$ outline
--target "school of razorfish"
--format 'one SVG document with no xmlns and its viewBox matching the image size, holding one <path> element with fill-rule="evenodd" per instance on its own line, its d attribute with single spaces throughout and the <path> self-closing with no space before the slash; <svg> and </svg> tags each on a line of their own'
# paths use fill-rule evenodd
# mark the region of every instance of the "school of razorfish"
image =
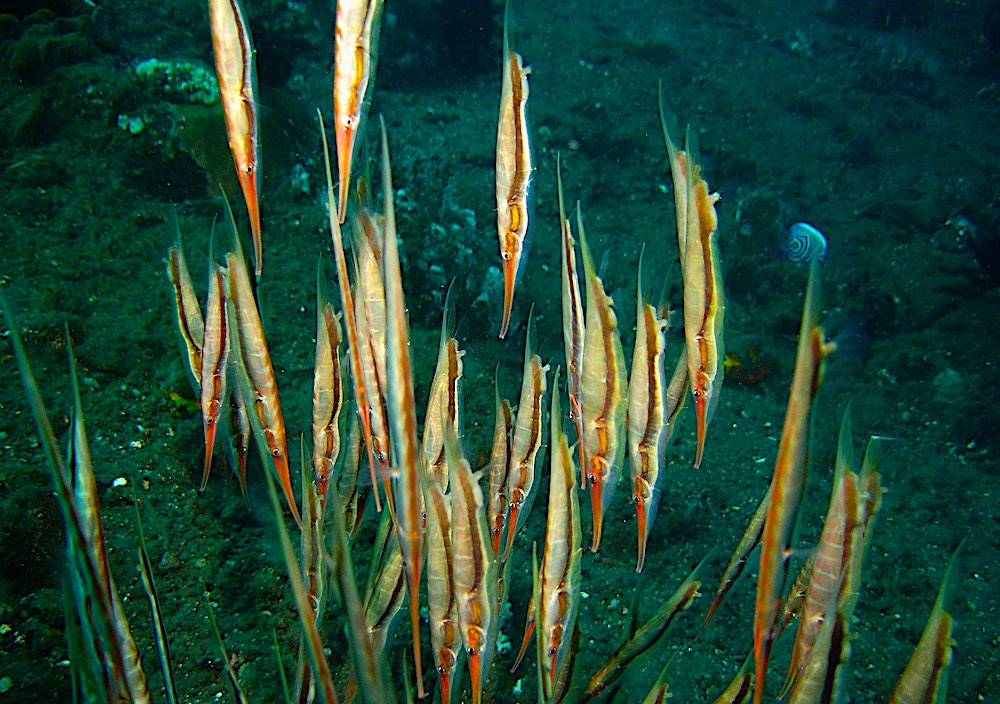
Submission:
<svg viewBox="0 0 1000 704">
<path fill-rule="evenodd" d="M 515 405 L 496 391 L 494 433 L 486 465 L 473 469 L 462 443 L 463 350 L 455 336 L 455 306 L 450 291 L 443 308 L 438 358 L 423 419 L 416 408 L 407 315 L 397 233 L 388 134 L 381 123 L 381 213 L 369 193 L 354 199 L 354 158 L 372 97 L 382 0 L 341 0 L 337 4 L 333 98 L 336 169 L 323 130 L 330 234 L 337 275 L 338 307 L 319 266 L 311 451 L 303 454 L 301 492 L 296 496 L 278 386 L 233 212 L 229 251 L 211 264 L 205 306 L 201 305 L 179 241 L 168 250 L 167 266 L 189 370 L 199 393 L 205 441 L 201 488 L 210 480 L 215 445 L 222 441 L 245 496 L 251 437 L 261 454 L 302 632 L 300 663 L 290 687 L 292 702 L 407 701 L 435 696 L 444 704 L 469 697 L 478 704 L 487 686 L 513 559 L 528 560 L 514 548 L 545 473 L 543 445 L 548 444 L 548 503 L 544 538 L 531 554 L 533 586 L 517 663 L 534 649 L 539 702 L 585 701 L 612 697 L 628 665 L 659 642 L 672 622 L 699 597 L 698 570 L 592 674 L 574 670 L 583 554 L 580 492 L 590 492 L 591 552 L 600 550 L 603 521 L 626 466 L 637 527 L 636 572 L 642 572 L 661 490 L 667 446 L 688 399 L 695 415 L 697 468 L 723 383 L 725 301 L 717 236 L 716 200 L 702 173 L 693 131 L 681 137 L 660 91 L 660 117 L 673 186 L 683 303 L 678 316 L 645 296 L 640 258 L 636 287 L 636 326 L 631 362 L 626 361 L 615 306 L 595 268 L 579 204 L 568 213 L 557 163 L 564 361 L 545 363 L 535 351 L 535 322 L 529 313 L 520 394 Z M 789 558 L 806 472 L 811 403 L 821 384 L 825 358 L 835 350 L 820 324 L 819 261 L 810 270 L 787 409 L 771 484 L 730 559 L 703 619 L 706 626 L 760 546 L 751 652 L 731 681 L 704 696 L 717 702 L 759 701 L 777 696 L 793 702 L 834 702 L 846 699 L 853 610 L 859 596 L 861 567 L 882 496 L 877 438 L 870 441 L 859 468 L 855 462 L 848 409 L 840 432 L 832 493 L 820 539 L 789 584 Z M 72 658 L 75 691 L 96 701 L 151 701 L 143 665 L 108 564 L 77 385 L 70 457 L 61 454 L 7 306 L 16 355 L 48 455 L 66 524 L 78 650 Z M 528 71 L 515 48 L 510 6 L 505 10 L 501 94 L 496 145 L 497 230 L 504 286 L 500 338 L 508 333 L 529 225 L 528 199 L 533 173 L 527 121 Z M 211 30 L 229 142 L 249 217 L 256 275 L 264 275 L 254 54 L 249 25 L 238 0 L 210 0 Z M 943 701 L 952 646 L 946 576 L 923 637 L 889 701 L 902 703 Z M 362 589 L 357 584 L 349 550 L 368 505 L 380 517 L 370 568 Z M 177 701 L 151 565 L 141 548 L 143 582 L 150 598 L 167 700 Z M 386 639 L 407 602 L 413 661 L 401 664 L 404 682 L 392 682 Z M 773 643 L 790 629 L 795 631 L 787 674 L 781 687 L 766 686 Z M 322 628 L 323 617 L 339 607 L 347 624 L 346 637 Z M 668 696 L 666 665 L 643 702 L 663 702 Z M 301 533 L 298 556 L 284 521 L 278 491 Z M 667 348 L 667 329 L 677 319 L 683 327 L 683 346 Z M 226 667 L 237 699 L 246 702 L 234 670 Z"/>
</svg>

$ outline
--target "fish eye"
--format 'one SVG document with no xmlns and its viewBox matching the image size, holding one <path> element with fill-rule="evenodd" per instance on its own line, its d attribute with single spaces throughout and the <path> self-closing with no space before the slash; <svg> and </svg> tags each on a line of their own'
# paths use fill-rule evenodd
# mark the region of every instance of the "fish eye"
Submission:
<svg viewBox="0 0 1000 704">
<path fill-rule="evenodd" d="M 510 261 L 512 258 L 512 253 L 508 251 L 503 251 L 502 254 L 502 259 L 506 261 Z"/>
<path fill-rule="evenodd" d="M 251 162 L 247 164 L 246 169 L 246 173 L 249 174 L 253 174 L 255 169 L 255 166 L 253 162 Z"/>
<path fill-rule="evenodd" d="M 280 457 L 281 453 L 280 449 L 274 447 L 271 451 L 272 456 L 276 458 Z"/>
<path fill-rule="evenodd" d="M 596 474 L 592 473 L 588 475 L 588 479 L 590 483 L 595 484 L 597 483 L 598 479 Z"/>
<path fill-rule="evenodd" d="M 549 647 L 548 652 L 549 656 L 556 655 L 558 650 L 554 647 Z"/>
</svg>

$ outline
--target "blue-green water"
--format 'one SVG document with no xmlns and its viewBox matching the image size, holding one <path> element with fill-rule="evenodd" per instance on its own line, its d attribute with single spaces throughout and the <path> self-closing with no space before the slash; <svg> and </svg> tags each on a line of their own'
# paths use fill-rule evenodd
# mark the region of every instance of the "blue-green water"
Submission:
<svg viewBox="0 0 1000 704">
<path fill-rule="evenodd" d="M 645 242 L 647 283 L 656 296 L 673 265 L 672 303 L 679 305 L 671 184 L 656 111 L 658 80 L 675 115 L 697 132 L 708 184 L 721 192 L 719 236 L 727 291 L 726 342 L 742 365 L 725 383 L 701 470 L 694 470 L 694 415 L 681 418 L 643 575 L 634 575 L 635 519 L 623 485 L 611 507 L 600 554 L 584 554 L 578 676 L 585 680 L 620 643 L 633 620 L 651 614 L 711 548 L 702 591 L 710 593 L 770 478 L 787 397 L 806 272 L 780 256 L 787 226 L 802 220 L 818 226 L 830 240 L 823 272 L 825 322 L 846 344 L 831 360 L 815 410 L 811 473 L 795 545 L 814 544 L 826 509 L 840 413 L 852 401 L 856 452 L 869 435 L 883 436 L 885 496 L 865 565 L 848 678 L 851 702 L 886 701 L 923 628 L 950 553 L 965 538 L 953 594 L 956 648 L 948 692 L 956 702 L 998 701 L 998 568 L 996 348 L 1000 51 L 982 37 L 990 2 L 667 3 L 523 2 L 515 6 L 518 48 L 531 68 L 529 110 L 535 160 L 532 247 L 514 308 L 515 332 L 497 341 L 499 310 L 489 269 L 498 266 L 493 171 L 500 71 L 502 6 L 388 1 L 371 113 L 385 115 L 390 135 L 419 407 L 429 391 L 444 289 L 453 278 L 465 361 L 465 447 L 474 467 L 489 455 L 496 364 L 505 396 L 516 399 L 528 306 L 534 303 L 543 360 L 562 366 L 554 159 L 561 154 L 567 200 L 582 202 L 591 246 L 616 304 L 630 360 L 636 263 Z M 134 564 L 136 540 L 131 485 L 137 487 L 184 702 L 230 696 L 205 610 L 210 601 L 250 701 L 278 701 L 272 629 L 292 670 L 298 629 L 254 458 L 249 511 L 229 470 L 219 461 L 205 495 L 197 495 L 202 453 L 200 420 L 176 396 L 191 397 L 163 261 L 174 234 L 168 212 L 175 203 L 195 283 L 202 292 L 212 221 L 223 212 L 209 185 L 221 181 L 242 216 L 219 106 L 210 95 L 213 62 L 207 14 L 203 3 L 11 2 L 0 7 L 0 287 L 15 309 L 57 430 L 66 431 L 71 404 L 63 331 L 67 323 L 76 348 L 111 560 L 157 701 L 162 701 L 145 596 Z M 246 5 L 257 47 L 262 123 L 265 275 L 258 291 L 291 438 L 309 429 L 316 258 L 329 248 L 316 108 L 331 116 L 333 10 L 304 3 L 251 0 Z M 69 701 L 62 604 L 63 526 L 10 350 L 0 348 L 0 702 Z M 743 580 L 699 639 L 707 594 L 651 657 L 636 664 L 618 701 L 639 701 L 670 653 L 676 653 L 669 681 L 678 701 L 711 700 L 730 679 L 752 644 L 753 580 Z M 544 533 L 544 492 L 516 545 L 508 637 L 519 644 L 530 581 L 530 543 Z M 500 655 L 487 683 L 489 701 L 534 701 L 532 663 L 508 676 L 513 655 Z M 340 684 L 346 680 L 345 647 L 336 605 L 325 629 Z M 389 656 L 397 675 L 410 638 L 402 624 Z M 768 689 L 779 686 L 789 652 L 777 647 Z M 370 512 L 354 554 L 362 567 L 375 520 Z"/>
</svg>

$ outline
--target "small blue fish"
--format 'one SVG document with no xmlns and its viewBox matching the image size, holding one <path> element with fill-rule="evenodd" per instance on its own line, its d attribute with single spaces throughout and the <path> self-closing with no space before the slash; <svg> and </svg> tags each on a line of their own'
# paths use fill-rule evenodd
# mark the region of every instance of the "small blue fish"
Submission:
<svg viewBox="0 0 1000 704">
<path fill-rule="evenodd" d="M 821 263 L 825 261 L 828 247 L 826 238 L 820 230 L 806 222 L 797 222 L 789 228 L 786 241 L 781 251 L 781 255 L 794 263 L 808 267 L 814 259 Z"/>
</svg>

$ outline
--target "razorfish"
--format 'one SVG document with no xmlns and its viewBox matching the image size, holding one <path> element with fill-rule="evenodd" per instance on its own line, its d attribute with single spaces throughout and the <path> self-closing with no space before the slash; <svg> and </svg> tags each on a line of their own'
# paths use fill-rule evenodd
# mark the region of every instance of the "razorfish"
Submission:
<svg viewBox="0 0 1000 704">
<path fill-rule="evenodd" d="M 793 530 L 805 485 L 811 409 L 812 401 L 820 386 L 825 358 L 836 346 L 824 340 L 824 329 L 818 324 L 821 307 L 818 262 L 814 261 L 810 270 L 799 336 L 798 348 L 786 415 L 767 499 L 767 506 L 761 538 L 762 543 L 754 619 L 754 653 L 755 667 L 754 704 L 762 700 L 767 667 L 781 604 L 780 590 L 787 572 L 787 560 Z"/>
<path fill-rule="evenodd" d="M 386 403 L 387 372 L 386 367 L 386 306 L 382 271 L 383 219 L 365 208 L 359 208 L 354 212 L 353 246 L 355 257 L 354 303 L 357 340 L 367 404 L 363 412 L 370 426 L 372 452 L 386 492 L 390 512 L 394 512 L 389 475 L 390 449 L 389 424 Z"/>
<path fill-rule="evenodd" d="M 379 0 L 338 0 L 336 16 L 333 101 L 335 117 L 335 128 L 339 181 L 338 222 L 345 223 L 346 207 L 351 178 L 351 168 L 357 144 L 356 139 L 371 101 L 371 86 L 375 72 L 383 2 Z"/>
<path fill-rule="evenodd" d="M 491 532 L 493 553 L 499 553 L 501 542 L 506 527 L 508 501 L 506 491 L 507 480 L 509 473 L 512 449 L 512 433 L 514 421 L 509 400 L 500 398 L 499 387 L 499 378 L 495 383 L 495 421 L 492 447 L 489 462 L 488 524 Z M 499 364 L 496 371 L 499 377 Z"/>
<path fill-rule="evenodd" d="M 557 154 L 557 193 L 560 228 L 562 239 L 561 271 L 562 291 L 562 324 L 565 356 L 567 364 L 567 393 L 569 401 L 569 414 L 573 422 L 577 440 L 581 478 L 581 488 L 586 489 L 586 474 L 583 468 L 584 463 L 582 439 L 581 376 L 585 334 L 584 319 L 575 248 L 570 221 L 566 214 L 563 195 L 560 160 Z"/>
<path fill-rule="evenodd" d="M 254 296 L 233 212 L 228 201 L 224 199 L 234 248 L 227 256 L 225 270 L 226 316 L 231 344 L 230 362 L 236 371 L 238 390 L 232 394 L 237 400 L 234 412 L 239 413 L 239 403 L 243 403 L 258 442 L 258 447 L 265 462 L 270 458 L 292 515 L 301 530 L 302 522 L 291 483 L 286 432 L 276 379 L 257 303 Z M 237 415 L 237 426 L 233 428 L 234 442 L 239 443 L 238 435 L 245 427 Z"/>
<path fill-rule="evenodd" d="M 230 390 L 228 407 L 229 435 L 230 441 L 227 446 L 227 452 L 231 466 L 237 475 L 244 501 L 249 504 L 247 484 L 247 458 L 252 430 L 248 409 L 248 403 L 245 397 L 246 391 L 239 382 L 239 376 L 235 364 L 230 356 L 230 362 L 227 366 L 228 386 Z"/>
<path fill-rule="evenodd" d="M 504 299 L 500 335 L 501 340 L 505 337 L 509 327 L 515 287 L 521 272 L 529 223 L 528 202 L 532 165 L 526 117 L 526 104 L 529 93 L 527 79 L 529 69 L 524 67 L 522 58 L 513 48 L 510 5 L 508 1 L 505 9 L 504 22 L 504 58 L 496 153 L 496 195 L 498 232 L 504 280 Z"/>
<path fill-rule="evenodd" d="M 698 163 L 697 146 L 694 134 L 688 128 L 683 151 L 679 150 L 668 126 L 670 121 L 660 86 L 660 120 L 669 158 L 674 191 L 679 252 L 683 289 L 683 313 L 689 382 L 695 406 L 697 443 L 694 467 L 701 467 L 707 428 L 718 406 L 719 391 L 722 385 L 724 368 L 720 362 L 724 359 L 723 328 L 725 304 L 717 235 L 718 220 L 715 207 L 720 195 L 709 192 Z"/>
<path fill-rule="evenodd" d="M 948 565 L 932 610 L 920 639 L 890 699 L 890 704 L 933 704 L 946 702 L 947 676 L 953 657 L 952 620 L 948 604 L 950 584 L 953 578 L 958 552 L 957 548 Z"/>
<path fill-rule="evenodd" d="M 535 332 L 533 312 L 529 317 L 528 330 L 526 338 L 521 392 L 511 444 L 511 453 L 505 495 L 507 502 L 507 537 L 501 562 L 505 564 L 509 557 L 517 531 L 523 526 L 534 498 L 535 462 L 542 442 L 543 426 L 543 398 L 547 389 L 547 375 L 550 365 L 543 365 L 540 356 L 533 351 Z"/>
<path fill-rule="evenodd" d="M 461 405 L 461 381 L 463 374 L 463 363 L 464 351 L 458 348 L 458 342 L 454 335 L 454 307 L 449 286 L 444 307 L 438 357 L 424 418 L 424 427 L 421 444 L 426 475 L 440 487 L 442 493 L 447 492 L 449 480 L 445 454 L 444 440 L 446 432 L 453 432 L 460 437 Z"/>
<path fill-rule="evenodd" d="M 454 575 L 454 563 L 455 549 L 452 543 L 451 520 L 451 498 L 435 479 L 428 477 L 424 484 L 427 519 L 427 597 L 432 649 L 440 684 L 441 704 L 449 704 L 455 680 L 461 638 L 458 615 L 458 601 L 456 593 Z M 445 433 L 455 432 L 452 428 L 447 427 Z M 443 471 L 447 474 L 448 470 L 446 465 Z"/>
<path fill-rule="evenodd" d="M 373 434 L 370 417 L 367 411 L 369 407 L 369 396 L 374 392 L 366 386 L 364 367 L 352 293 L 350 285 L 345 251 L 341 229 L 336 213 L 333 179 L 329 151 L 324 122 L 321 113 L 317 111 L 320 124 L 324 155 L 331 240 L 334 250 L 341 301 L 351 363 L 351 376 L 354 393 L 355 404 L 362 430 L 365 449 L 368 457 L 371 483 L 377 510 L 381 513 L 381 508 L 376 477 L 376 461 L 372 444 Z M 391 494 L 386 498 L 391 502 Z"/>
<path fill-rule="evenodd" d="M 249 216 L 255 251 L 255 274 L 259 277 L 262 273 L 262 242 L 259 206 L 260 170 L 259 123 L 254 48 L 245 12 L 239 0 L 209 0 L 209 9 L 219 91 L 225 119 L 229 144 Z"/>
<path fill-rule="evenodd" d="M 397 616 L 402 607 L 405 594 L 405 574 L 402 554 L 390 514 L 383 513 L 373 548 L 363 603 L 368 634 L 376 657 L 381 657 L 385 649 Z"/>
<path fill-rule="evenodd" d="M 820 641 L 824 624 L 833 617 L 837 605 L 854 549 L 861 544 L 854 540 L 854 534 L 862 528 L 861 515 L 862 504 L 859 494 L 859 479 L 853 470 L 854 462 L 850 429 L 850 408 L 844 413 L 839 439 L 830 501 L 819 542 L 807 562 L 808 583 L 803 591 L 801 587 L 793 591 L 803 593 L 797 632 L 788 673 L 779 698 L 783 698 L 790 692 L 794 698 L 799 692 L 815 688 L 815 679 L 822 679 L 826 672 L 824 659 L 818 659 L 811 663 L 811 657 Z M 820 677 L 811 676 L 819 671 Z"/>
<path fill-rule="evenodd" d="M 178 242 L 168 250 L 167 265 L 167 273 L 175 294 L 175 309 L 179 330 L 184 341 L 189 371 L 196 386 L 200 390 L 204 332 L 204 319 L 187 265 L 175 216 L 174 221 Z"/>
<path fill-rule="evenodd" d="M 412 368 L 409 347 L 409 336 L 397 240 L 388 140 L 383 120 L 381 124 L 382 148 L 383 190 L 385 214 L 383 256 L 383 273 L 385 284 L 387 335 L 388 408 L 390 420 L 393 474 L 393 495 L 397 533 L 405 567 L 411 624 L 415 672 L 419 699 L 424 697 L 422 670 L 419 607 L 419 586 L 422 567 L 422 493 L 420 483 L 420 465 Z"/>
<path fill-rule="evenodd" d="M 636 572 L 641 572 L 644 564 L 647 543 L 660 498 L 659 478 L 665 462 L 666 437 L 669 433 L 665 412 L 666 396 L 664 358 L 666 343 L 667 320 L 659 316 L 655 307 L 646 301 L 642 289 L 642 267 L 643 253 L 640 253 L 637 281 L 636 335 L 628 387 L 628 442 L 633 498 L 636 509 L 638 532 L 638 555 Z"/>
<path fill-rule="evenodd" d="M 230 320 L 235 333 L 231 337 L 233 344 L 233 356 L 239 363 L 237 376 L 244 389 L 243 396 L 249 403 L 251 420 L 257 436 L 262 443 L 262 456 L 271 458 L 291 513 L 301 528 L 302 524 L 291 483 L 285 426 L 275 376 L 258 309 L 252 293 L 249 277 L 237 237 L 237 250 L 228 254 L 227 287 Z"/>
<path fill-rule="evenodd" d="M 340 347 L 342 336 L 339 319 L 327 297 L 322 280 L 322 259 L 317 270 L 317 337 L 314 372 L 312 433 L 313 439 L 313 451 L 312 460 L 315 473 L 315 480 L 321 506 L 325 504 L 328 481 L 340 456 L 341 440 L 339 417 L 344 401 L 342 384 L 340 358 Z"/>
<path fill-rule="evenodd" d="M 550 451 L 551 459 L 548 513 L 538 599 L 539 654 L 545 653 L 545 661 L 539 663 L 543 690 L 550 699 L 557 685 L 557 675 L 568 661 L 580 598 L 581 542 L 580 513 L 572 455 L 568 446 L 566 435 L 562 432 L 558 390 L 559 382 L 557 369 L 552 397 L 550 419 Z"/>
<path fill-rule="evenodd" d="M 779 698 L 788 693 L 790 702 L 838 701 L 843 697 L 851 637 L 849 626 L 852 622 L 861 582 L 860 576 L 863 557 L 870 539 L 872 526 L 884 492 L 877 469 L 879 459 L 878 442 L 873 437 L 865 454 L 860 475 L 852 472 L 853 456 L 849 412 L 844 415 L 838 447 L 833 492 L 820 540 L 803 571 L 808 571 L 808 583 L 803 596 L 798 628 L 787 678 Z"/>
<path fill-rule="evenodd" d="M 210 270 L 208 295 L 206 303 L 204 336 L 202 348 L 201 389 L 201 403 L 205 449 L 202 480 L 199 491 L 204 491 L 209 480 L 215 442 L 227 391 L 227 364 L 230 345 L 229 340 L 228 319 L 226 314 L 225 269 L 213 263 Z"/>
<path fill-rule="evenodd" d="M 578 205 L 577 218 L 586 283 L 586 315 L 584 348 L 581 373 L 581 391 L 584 467 L 580 469 L 585 473 L 590 488 L 593 523 L 592 553 L 598 551 L 601 539 L 604 512 L 609 505 L 621 473 L 623 442 L 627 409 L 626 382 L 623 353 L 618 324 L 611 297 L 607 295 L 602 281 L 596 273 Z"/>
<path fill-rule="evenodd" d="M 480 485 L 481 473 L 473 473 L 453 433 L 446 431 L 445 443 L 451 490 L 451 544 L 454 550 L 453 575 L 459 625 L 470 671 L 473 703 L 480 704 L 482 697 L 482 686 L 490 667 L 494 652 L 498 626 L 497 597 L 498 582 L 496 557 L 491 548 L 484 498 Z"/>
</svg>

